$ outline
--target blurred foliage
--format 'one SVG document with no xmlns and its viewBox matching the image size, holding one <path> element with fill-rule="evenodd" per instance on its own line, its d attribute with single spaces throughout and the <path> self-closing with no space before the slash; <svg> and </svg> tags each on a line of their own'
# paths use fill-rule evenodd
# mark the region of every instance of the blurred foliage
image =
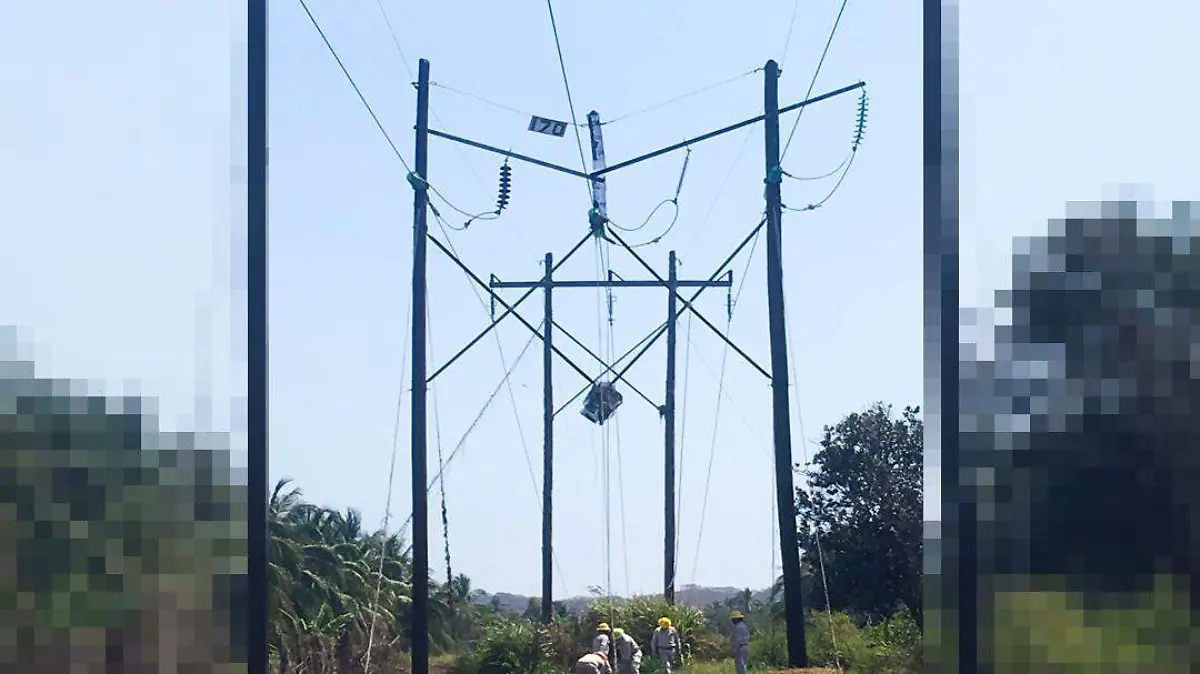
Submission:
<svg viewBox="0 0 1200 674">
<path fill-rule="evenodd" d="M 78 395 L 79 386 L 69 382 L 38 379 L 16 367 L 19 378 L 0 378 L 0 593 L 4 623 L 0 633 L 0 662 L 15 664 L 19 671 L 62 671 L 106 663 L 156 663 L 169 670 L 198 666 L 245 667 L 244 613 L 233 608 L 245 606 L 246 487 L 235 482 L 223 438 L 213 435 L 160 432 L 141 399 Z"/>
<path fill-rule="evenodd" d="M 1021 672 L 1030 674 L 1053 673 L 1069 674 L 1098 671 L 1104 667 L 1119 667 L 1121 672 L 1168 674 L 1191 672 L 1200 660 L 1200 630 L 1194 622 L 1186 579 L 1158 576 L 1153 587 L 1141 593 L 1109 593 L 1103 596 L 1059 589 L 1006 590 L 997 593 L 995 599 L 992 647 L 997 674 Z"/>
</svg>

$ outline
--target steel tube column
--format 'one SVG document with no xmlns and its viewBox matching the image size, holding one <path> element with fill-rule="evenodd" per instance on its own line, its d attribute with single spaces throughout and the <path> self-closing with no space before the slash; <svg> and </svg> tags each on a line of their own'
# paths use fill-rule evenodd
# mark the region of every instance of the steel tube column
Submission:
<svg viewBox="0 0 1200 674">
<path fill-rule="evenodd" d="M 414 227 L 412 281 L 412 414 L 411 431 L 412 497 L 412 585 L 411 674 L 429 674 L 429 579 L 427 469 L 427 267 L 427 160 L 430 63 L 422 58 L 419 62 L 414 165 Z"/>
<path fill-rule="evenodd" d="M 669 252 L 668 297 L 666 388 L 663 410 L 665 431 L 664 510 L 664 599 L 673 605 L 675 597 L 675 573 L 676 567 L 675 552 L 676 530 L 675 486 L 676 472 L 676 354 L 677 328 L 677 265 L 676 254 L 674 250 Z"/>
<path fill-rule="evenodd" d="M 779 70 L 776 61 L 766 62 L 764 90 L 767 230 L 766 234 L 768 315 L 769 319 L 775 473 L 788 649 L 788 659 L 791 669 L 808 666 L 807 658 L 800 558 L 796 529 L 788 383 L 788 359 L 783 290 L 781 238 L 781 180 L 779 129 L 778 83 Z"/>
<path fill-rule="evenodd" d="M 542 584 L 541 615 L 543 623 L 549 624 L 553 616 L 552 589 L 553 554 L 552 550 L 553 456 L 554 432 L 553 428 L 554 412 L 552 370 L 554 353 L 552 344 L 553 326 L 553 306 L 552 302 L 553 280 L 553 257 L 551 253 L 546 253 L 544 262 L 545 268 L 544 281 L 543 370 L 544 379 L 543 412 L 543 447 L 542 532 Z"/>
</svg>

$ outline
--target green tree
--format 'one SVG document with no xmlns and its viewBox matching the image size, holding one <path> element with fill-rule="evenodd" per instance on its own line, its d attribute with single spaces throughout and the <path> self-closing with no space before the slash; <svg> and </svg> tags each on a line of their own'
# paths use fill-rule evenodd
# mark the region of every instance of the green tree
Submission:
<svg viewBox="0 0 1200 674">
<path fill-rule="evenodd" d="M 889 406 L 877 402 L 864 411 L 848 415 L 831 428 L 826 426 L 806 488 L 796 489 L 797 534 L 809 569 L 818 566 L 818 542 L 832 609 L 848 611 L 862 619 L 884 621 L 903 605 L 920 621 L 921 612 L 922 486 L 923 425 L 916 407 L 906 407 L 897 419 Z"/>
</svg>

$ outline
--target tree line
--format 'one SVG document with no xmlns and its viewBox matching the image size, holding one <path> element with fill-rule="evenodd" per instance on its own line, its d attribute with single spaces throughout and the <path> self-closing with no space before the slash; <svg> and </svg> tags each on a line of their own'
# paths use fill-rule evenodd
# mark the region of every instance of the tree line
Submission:
<svg viewBox="0 0 1200 674">
<path fill-rule="evenodd" d="M 917 408 L 906 408 L 896 417 L 890 407 L 879 402 L 826 428 L 805 486 L 796 490 L 797 540 L 805 552 L 805 603 L 812 611 L 826 612 L 827 621 L 814 617 L 811 631 L 826 659 L 839 659 L 831 650 L 840 630 L 844 645 L 854 641 L 853 631 L 863 626 L 887 624 L 900 616 L 917 630 L 922 614 L 920 590 L 922 425 Z M 271 649 L 280 674 L 292 672 L 360 672 L 369 660 L 382 667 L 404 667 L 408 650 L 406 629 L 410 618 L 411 562 L 402 540 L 394 533 L 366 530 L 356 510 L 330 510 L 304 501 L 299 489 L 284 480 L 276 484 L 270 500 Z M 442 583 L 431 580 L 431 648 L 434 654 L 456 657 L 498 674 L 519 661 L 530 667 L 546 661 L 566 667 L 585 645 L 596 623 L 614 615 L 632 622 L 631 634 L 647 637 L 659 615 L 670 615 L 685 636 L 690 651 L 702 659 L 721 658 L 729 608 L 745 612 L 759 635 L 758 657 L 766 664 L 784 664 L 781 585 L 777 583 L 763 600 L 749 589 L 728 601 L 702 610 L 668 606 L 659 599 L 645 597 L 610 605 L 600 596 L 585 615 L 571 615 L 560 602 L 551 628 L 539 627 L 536 599 L 523 614 L 504 615 L 497 604 L 479 604 L 481 592 L 462 574 Z M 512 654 L 505 644 L 545 638 L 546 651 L 532 662 Z M 914 638 L 910 629 L 907 658 L 913 657 Z M 499 654 L 479 654 L 493 645 Z M 541 653 L 531 644 L 528 653 Z"/>
<path fill-rule="evenodd" d="M 9 613 L 17 638 L 0 642 L 0 656 L 32 671 L 66 671 L 72 663 L 162 663 L 169 668 L 244 662 L 249 652 L 243 607 L 249 599 L 245 573 L 247 489 L 234 478 L 226 447 L 204 447 L 200 436 L 149 429 L 138 400 L 63 396 L 48 382 L 29 379 L 12 388 L 0 413 L 0 507 L 9 514 L 0 518 L 0 595 L 18 598 Z M 912 651 L 916 646 L 907 624 L 920 619 L 914 575 L 920 544 L 919 509 L 919 421 L 913 409 L 894 419 L 888 406 L 875 405 L 826 430 L 808 490 L 797 491 L 798 539 L 807 560 L 805 584 L 815 657 L 829 663 L 876 662 L 866 653 Z M 404 540 L 396 533 L 367 527 L 355 509 L 330 509 L 306 501 L 298 487 L 285 480 L 275 483 L 269 498 L 269 646 L 273 671 L 279 674 L 348 674 L 402 671 L 408 664 L 412 569 Z M 728 610 L 734 606 L 746 613 L 756 635 L 755 659 L 761 667 L 782 664 L 781 602 L 778 587 L 763 600 L 748 591 L 717 607 L 668 606 L 661 598 L 598 599 L 583 615 L 570 614 L 561 604 L 550 627 L 483 602 L 467 574 L 431 582 L 431 646 L 440 667 L 467 674 L 501 674 L 561 671 L 582 653 L 599 620 L 622 623 L 644 644 L 660 615 L 669 615 L 679 628 L 693 666 L 727 657 Z M 822 565 L 813 552 L 820 541 Z"/>
</svg>

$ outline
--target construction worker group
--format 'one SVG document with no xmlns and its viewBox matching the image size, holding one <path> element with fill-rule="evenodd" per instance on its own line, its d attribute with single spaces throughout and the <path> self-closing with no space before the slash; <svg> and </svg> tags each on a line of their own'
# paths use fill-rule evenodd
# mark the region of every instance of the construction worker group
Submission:
<svg viewBox="0 0 1200 674">
<path fill-rule="evenodd" d="M 639 674 L 642 657 L 641 648 L 634 639 L 621 628 L 612 628 L 602 621 L 597 627 L 597 633 L 593 639 L 590 651 L 578 660 L 573 674 Z M 649 647 L 651 655 L 661 662 L 663 674 L 672 674 L 672 668 L 680 662 L 681 646 L 679 634 L 669 618 L 661 617 L 650 639 Z M 738 674 L 746 674 L 749 648 L 749 631 L 741 612 L 734 610 L 730 616 L 732 624 L 731 649 Z"/>
</svg>

